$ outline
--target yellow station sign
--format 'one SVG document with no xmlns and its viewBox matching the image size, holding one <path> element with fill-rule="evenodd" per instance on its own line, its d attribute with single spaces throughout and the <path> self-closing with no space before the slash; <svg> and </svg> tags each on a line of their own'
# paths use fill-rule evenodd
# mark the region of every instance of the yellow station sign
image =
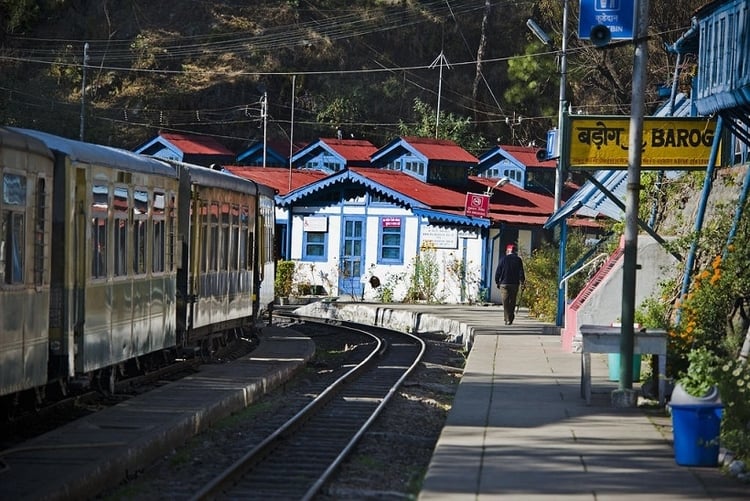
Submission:
<svg viewBox="0 0 750 501">
<path fill-rule="evenodd" d="M 643 125 L 642 157 L 641 169 L 675 170 L 707 168 L 717 123 L 716 119 L 703 118 L 677 118 L 645 117 Z M 594 116 L 574 116 L 569 116 L 569 168 L 574 169 L 626 169 L 628 165 L 629 133 L 630 117 Z M 721 155 L 717 155 L 717 165 Z"/>
</svg>

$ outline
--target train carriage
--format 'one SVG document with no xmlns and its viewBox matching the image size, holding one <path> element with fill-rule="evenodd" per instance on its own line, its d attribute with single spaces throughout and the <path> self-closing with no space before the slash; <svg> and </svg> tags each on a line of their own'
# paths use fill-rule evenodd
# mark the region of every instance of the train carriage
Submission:
<svg viewBox="0 0 750 501">
<path fill-rule="evenodd" d="M 54 381 L 64 390 L 72 380 L 85 387 L 98 380 L 102 388 L 113 391 L 116 378 L 168 362 L 184 348 L 207 347 L 209 353 L 230 335 L 248 335 L 273 302 L 274 254 L 274 190 L 220 170 L 157 159 L 114 148 L 71 140 L 34 130 L 0 127 L 0 180 L 3 190 L 0 200 L 0 395 L 3 408 L 17 407 L 21 395 L 35 390 L 37 402 Z"/>
<path fill-rule="evenodd" d="M 175 235 L 178 182 L 176 171 L 167 164 L 123 150 L 75 141 L 32 130 L 14 129 L 20 133 L 41 140 L 54 154 L 54 173 L 51 269 L 51 294 L 49 319 L 50 377 L 87 374 L 176 345 L 176 284 Z M 109 370 L 110 382 L 114 380 L 114 372 Z"/>
<path fill-rule="evenodd" d="M 47 379 L 48 343 L 47 312 L 50 300 L 50 274 L 49 263 L 52 196 L 53 153 L 39 140 L 0 127 L 0 182 L 3 186 L 0 201 L 0 396 L 44 385 Z"/>
<path fill-rule="evenodd" d="M 179 234 L 184 243 L 181 268 L 178 277 L 178 319 L 179 331 L 186 334 L 183 344 L 190 345 L 222 337 L 227 333 L 246 334 L 273 298 L 268 299 L 267 284 L 273 282 L 273 267 L 269 273 L 267 262 L 273 260 L 268 250 L 272 244 L 273 235 L 268 233 L 268 227 L 273 228 L 273 211 L 267 208 L 268 198 L 273 203 L 273 192 L 268 188 L 222 171 L 184 163 L 170 161 L 180 172 L 181 185 L 180 198 L 191 202 L 181 206 Z"/>
</svg>

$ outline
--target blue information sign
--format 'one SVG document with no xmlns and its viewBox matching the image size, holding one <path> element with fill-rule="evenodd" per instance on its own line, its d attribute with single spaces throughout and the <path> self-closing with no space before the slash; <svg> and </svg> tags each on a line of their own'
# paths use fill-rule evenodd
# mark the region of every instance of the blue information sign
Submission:
<svg viewBox="0 0 750 501">
<path fill-rule="evenodd" d="M 635 19 L 635 0 L 580 0 L 578 38 L 583 39 L 589 39 L 591 34 L 591 28 L 598 25 L 606 26 L 610 30 L 612 40 L 620 40 L 633 39 Z"/>
<path fill-rule="evenodd" d="M 551 159 L 559 157 L 558 150 L 558 129 L 552 129 L 547 131 L 546 148 L 546 153 L 547 159 Z"/>
</svg>

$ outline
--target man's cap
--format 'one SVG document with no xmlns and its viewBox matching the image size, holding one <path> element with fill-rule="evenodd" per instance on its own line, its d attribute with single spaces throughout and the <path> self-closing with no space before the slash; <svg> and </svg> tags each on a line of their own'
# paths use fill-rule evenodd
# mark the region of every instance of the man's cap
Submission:
<svg viewBox="0 0 750 501">
<path fill-rule="evenodd" d="M 516 245 L 512 243 L 510 244 L 508 244 L 506 248 L 506 251 L 512 251 L 516 249 Z"/>
</svg>

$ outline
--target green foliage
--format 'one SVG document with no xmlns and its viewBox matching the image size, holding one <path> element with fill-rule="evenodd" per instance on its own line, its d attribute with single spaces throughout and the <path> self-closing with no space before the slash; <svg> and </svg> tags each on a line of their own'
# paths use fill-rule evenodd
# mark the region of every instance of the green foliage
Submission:
<svg viewBox="0 0 750 501">
<path fill-rule="evenodd" d="M 394 293 L 395 288 L 405 279 L 405 273 L 396 273 L 394 274 L 388 274 L 384 282 L 377 288 L 378 300 L 385 303 L 392 302 L 396 300 Z"/>
<path fill-rule="evenodd" d="M 750 270 L 747 265 L 750 260 L 750 224 L 745 217 L 738 228 L 732 244 L 722 253 L 731 220 L 719 211 L 700 234 L 698 263 L 688 294 L 677 305 L 679 313 L 678 320 L 670 332 L 670 349 L 675 360 L 672 369 L 688 392 L 696 395 L 712 384 L 718 385 L 724 409 L 722 428 L 722 442 L 738 456 L 746 459 L 750 457 L 750 401 L 749 397 L 750 372 L 744 360 L 739 358 L 740 348 L 747 331 L 747 324 L 736 325 L 732 310 L 736 299 L 750 295 Z"/>
<path fill-rule="evenodd" d="M 745 457 L 750 457 L 750 432 L 747 427 L 750 422 L 750 367 L 743 361 L 736 359 L 729 359 L 718 365 L 714 374 L 724 406 L 723 423 L 724 435 L 723 439 L 724 445 L 734 451 L 741 451 Z"/>
<path fill-rule="evenodd" d="M 720 360 L 713 352 L 705 348 L 698 348 L 688 352 L 688 360 L 689 364 L 688 368 L 679 380 L 680 384 L 685 390 L 689 394 L 696 397 L 701 397 L 707 394 L 717 383 L 716 374 Z"/>
<path fill-rule="evenodd" d="M 411 275 L 408 277 L 409 285 L 404 301 L 406 302 L 425 301 L 429 303 L 435 303 L 440 302 L 442 298 L 437 296 L 437 289 L 439 282 L 439 277 L 440 268 L 437 261 L 435 248 L 429 245 L 423 244 L 420 249 L 420 251 L 413 259 L 411 265 Z"/>
<path fill-rule="evenodd" d="M 32 27 L 40 12 L 39 2 L 36 0 L 0 0 L 0 10 L 4 33 L 11 34 L 24 31 Z"/>
<path fill-rule="evenodd" d="M 276 271 L 274 283 L 276 297 L 289 297 L 292 293 L 293 282 L 295 271 L 295 261 L 279 261 L 276 265 Z"/>
<path fill-rule="evenodd" d="M 540 42 L 534 41 L 526 46 L 524 56 L 508 59 L 508 75 L 511 82 L 505 89 L 503 95 L 506 101 L 519 112 L 552 116 L 556 116 L 558 101 L 550 99 L 545 102 L 538 99 L 539 95 L 547 95 L 559 87 L 559 79 L 558 72 L 555 66 L 555 58 L 551 55 L 547 57 L 539 57 L 538 53 L 545 49 Z M 539 108 L 528 108 L 534 106 Z"/>
<path fill-rule="evenodd" d="M 468 151 L 477 154 L 483 152 L 488 146 L 486 139 L 476 132 L 473 127 L 470 118 L 462 117 L 452 113 L 447 113 L 441 110 L 437 138 L 451 140 Z M 435 137 L 437 117 L 434 109 L 418 98 L 414 100 L 413 109 L 416 116 L 416 124 L 408 124 L 403 121 L 399 121 L 399 134 L 403 136 Z"/>
<path fill-rule="evenodd" d="M 521 303 L 528 306 L 529 314 L 545 321 L 554 321 L 556 316 L 558 292 L 558 280 L 559 246 L 553 242 L 548 242 L 532 252 L 532 255 L 524 260 L 526 282 L 521 292 Z M 587 250 L 585 243 L 585 236 L 582 232 L 573 230 L 569 232 L 566 250 L 566 259 L 567 265 L 573 265 Z M 583 272 L 568 280 L 568 298 L 575 297 L 589 278 Z"/>
</svg>

